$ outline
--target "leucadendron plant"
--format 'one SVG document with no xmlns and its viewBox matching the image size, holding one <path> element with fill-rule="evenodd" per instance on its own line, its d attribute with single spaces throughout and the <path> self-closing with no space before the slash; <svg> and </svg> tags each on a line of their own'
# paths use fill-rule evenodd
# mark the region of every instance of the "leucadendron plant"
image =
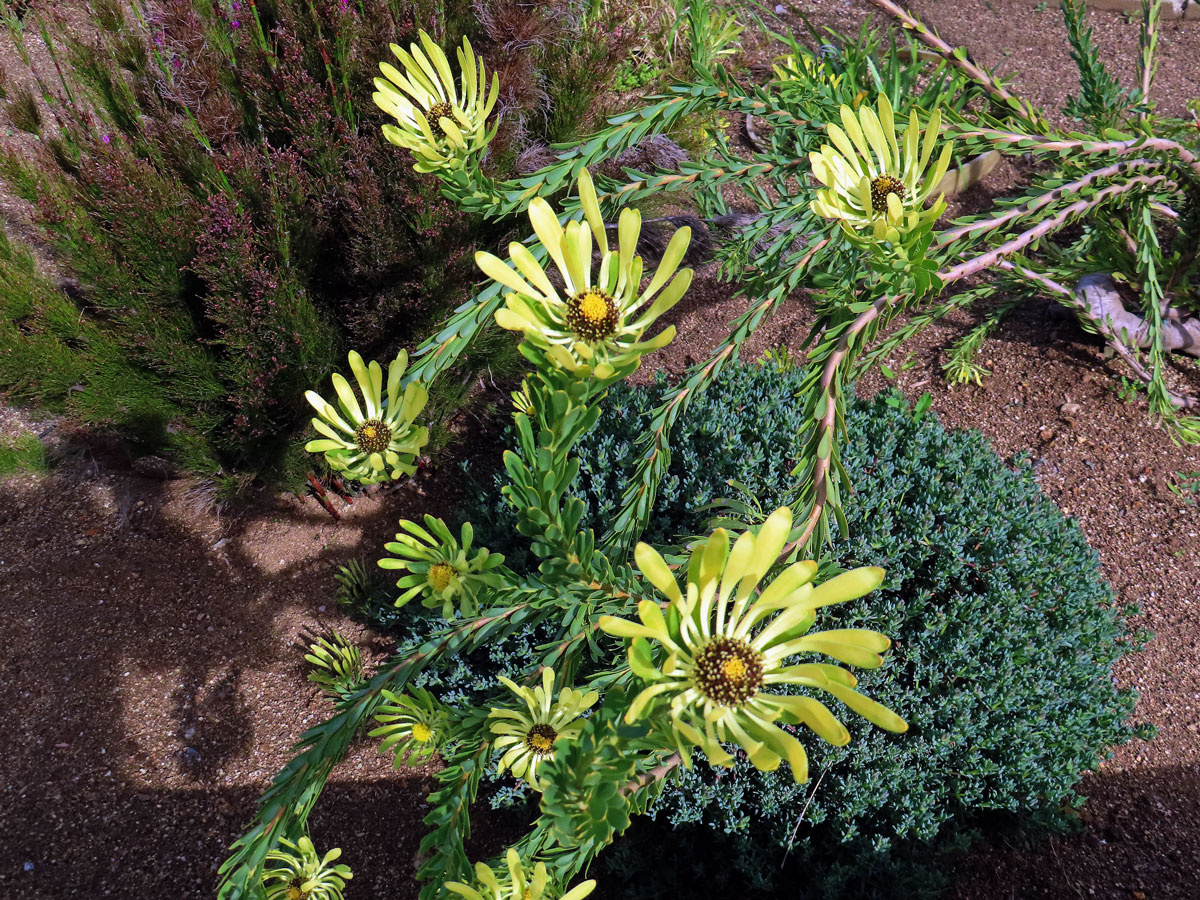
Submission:
<svg viewBox="0 0 1200 900">
<path fill-rule="evenodd" d="M 297 754 L 263 796 L 256 819 L 223 866 L 222 897 L 254 897 L 285 884 L 298 898 L 338 892 L 349 873 L 332 872 L 306 841 L 307 821 L 330 771 L 367 730 L 398 763 L 439 758 L 417 873 L 423 898 L 582 898 L 595 883 L 576 879 L 697 755 L 720 767 L 742 756 L 758 769 L 808 779 L 806 741 L 849 742 L 845 717 L 861 717 L 901 741 L 913 710 L 886 708 L 857 690 L 856 671 L 884 666 L 890 638 L 867 628 L 820 629 L 823 608 L 869 595 L 887 576 L 875 565 L 841 571 L 819 558 L 841 509 L 844 401 L 854 380 L 925 324 L 996 290 L 990 282 L 950 294 L 966 276 L 998 271 L 1076 297 L 1058 281 L 1069 266 L 1106 265 L 1143 289 L 1149 331 L 1130 335 L 1089 319 L 1139 365 L 1134 344 L 1149 340 L 1152 386 L 1166 354 L 1161 302 L 1192 285 L 1200 174 L 1195 137 L 1148 105 L 1150 62 L 1139 91 L 1100 90 L 1091 60 L 1078 109 L 1100 133 L 1056 136 L 1038 111 L 888 0 L 874 0 L 907 24 L 908 45 L 883 47 L 873 32 L 813 55 L 793 38 L 772 82 L 749 86 L 713 64 L 720 54 L 694 55 L 691 79 L 621 115 L 584 142 L 554 148 L 549 164 L 517 180 L 499 181 L 488 170 L 493 87 L 470 45 L 463 43 L 456 70 L 428 34 L 384 68 L 375 101 L 394 118 L 386 133 L 463 211 L 505 222 L 525 238 L 508 245 L 506 257 L 481 250 L 475 260 L 488 281 L 433 336 L 389 368 L 385 398 L 381 368 L 350 356 L 362 402 L 344 377 L 333 378 L 339 406 L 310 393 L 323 437 L 308 445 L 351 479 L 370 482 L 405 476 L 424 439 L 417 421 L 426 390 L 487 330 L 513 331 L 531 370 L 514 396 L 515 448 L 504 454 L 505 497 L 538 565 L 521 575 L 475 539 L 468 523 L 455 534 L 442 520 L 404 521 L 380 566 L 398 574 L 396 602 L 439 607 L 446 623 L 414 652 L 397 655 L 367 677 L 329 657 L 345 644 L 326 640 L 319 673 L 339 712 L 305 733 Z M 669 458 L 672 424 L 738 354 L 747 338 L 802 284 L 813 290 L 817 311 L 802 388 L 805 430 L 790 496 L 774 511 L 726 510 L 709 533 L 655 548 L 642 541 Z M 676 335 L 667 318 L 691 285 L 689 248 L 703 230 L 724 278 L 737 281 L 749 304 L 711 354 L 668 390 L 642 427 L 642 453 L 603 535 L 583 528 L 574 447 L 596 425 L 608 391 Z M 944 224 L 946 185 L 958 185 L 980 147 L 1057 154 L 1064 172 L 984 218 Z M 530 650 L 523 678 L 503 679 L 483 701 L 436 696 L 419 685 L 421 675 L 504 636 L 534 628 L 551 638 Z M 507 772 L 538 796 L 538 815 L 526 835 L 491 862 L 467 858 L 472 809 L 484 772 Z M 653 165 L 668 133 L 692 122 L 746 121 L 752 153 L 711 130 L 698 158 Z M 1055 233 L 1080 221 L 1088 238 L 1071 261 L 1051 249 Z M 1200 439 L 1200 430 L 1170 402 L 1152 406 L 1182 440 Z M 668 192 L 690 215 L 642 219 L 641 204 Z M 714 47 L 705 17 L 692 16 L 692 47 Z M 1145 59 L 1152 57 L 1157 5 L 1146 10 Z M 1160 227 L 1165 216 L 1178 243 L 1168 258 Z M 910 321 L 875 340 L 903 312 Z M 621 168 L 631 150 L 647 163 Z M 1120 235 L 1125 263 L 1110 251 Z M 746 208 L 730 212 L 734 193 Z"/>
</svg>

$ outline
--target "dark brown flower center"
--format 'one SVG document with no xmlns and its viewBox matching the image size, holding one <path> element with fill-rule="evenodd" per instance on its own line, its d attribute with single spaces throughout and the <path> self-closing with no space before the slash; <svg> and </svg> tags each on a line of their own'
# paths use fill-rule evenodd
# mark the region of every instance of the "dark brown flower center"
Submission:
<svg viewBox="0 0 1200 900">
<path fill-rule="evenodd" d="M 548 724 L 540 723 L 533 725 L 528 732 L 524 743 L 536 756 L 547 756 L 553 752 L 553 745 L 558 736 L 556 730 Z"/>
<path fill-rule="evenodd" d="M 390 427 L 378 419 L 369 419 L 360 424 L 355 433 L 355 441 L 358 448 L 367 453 L 382 453 L 391 443 L 392 432 Z"/>
<path fill-rule="evenodd" d="M 445 136 L 445 132 L 440 125 L 440 118 L 447 118 L 454 122 L 453 108 L 449 103 L 442 101 L 431 106 L 426 116 L 431 132 L 435 138 L 441 138 Z"/>
<path fill-rule="evenodd" d="M 712 702 L 722 706 L 739 707 L 754 697 L 763 682 L 763 664 L 761 654 L 742 641 L 719 636 L 714 638 L 696 654 L 693 678 L 696 685 Z"/>
<path fill-rule="evenodd" d="M 589 342 L 600 341 L 614 334 L 620 322 L 619 312 L 613 298 L 608 294 L 595 288 L 589 288 L 574 295 L 567 300 L 566 320 L 569 327 L 582 339 Z"/>
<path fill-rule="evenodd" d="M 906 189 L 902 182 L 895 176 L 884 174 L 875 177 L 871 182 L 871 199 L 873 210 L 877 212 L 886 212 L 888 208 L 887 196 L 894 192 L 902 202 L 906 197 Z"/>
</svg>

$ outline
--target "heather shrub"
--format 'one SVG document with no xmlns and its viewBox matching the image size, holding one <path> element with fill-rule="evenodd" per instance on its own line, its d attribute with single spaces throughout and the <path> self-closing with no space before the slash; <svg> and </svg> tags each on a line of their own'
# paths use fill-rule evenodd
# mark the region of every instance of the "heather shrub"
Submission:
<svg viewBox="0 0 1200 900">
<path fill-rule="evenodd" d="M 657 823 L 639 823 L 603 862 L 603 884 L 647 897 L 668 886 L 650 874 L 668 863 L 686 880 L 771 891 L 784 861 L 809 875 L 810 896 L 914 896 L 936 884 L 926 867 L 934 844 L 944 849 L 984 813 L 1004 812 L 1060 823 L 1056 811 L 1079 800 L 1072 790 L 1080 775 L 1131 736 L 1132 692 L 1115 689 L 1110 668 L 1131 646 L 1110 591 L 1079 529 L 1042 495 L 1022 457 L 1008 467 L 977 432 L 945 431 L 932 415 L 914 415 L 894 393 L 849 406 L 845 462 L 854 493 L 844 499 L 849 534 L 837 530 L 827 564 L 847 568 L 875 561 L 889 573 L 880 593 L 831 609 L 829 620 L 846 629 L 878 622 L 894 640 L 894 658 L 881 670 L 864 673 L 859 685 L 890 707 L 908 713 L 911 729 L 902 739 L 855 723 L 848 748 L 815 745 L 809 750 L 813 783 L 798 786 L 786 774 L 762 773 L 741 757 L 732 771 L 699 764 L 670 783 L 652 810 Z M 791 461 L 799 451 L 803 410 L 794 395 L 804 376 L 798 370 L 772 364 L 730 367 L 679 421 L 672 436 L 673 455 L 650 519 L 646 539 L 664 543 L 704 531 L 707 519 L 724 511 L 770 510 L 789 499 Z M 596 428 L 580 442 L 578 494 L 587 505 L 582 527 L 598 527 L 611 516 L 636 458 L 635 439 L 665 384 L 660 374 L 655 388 L 616 386 Z M 520 671 L 526 648 L 547 641 L 547 635 L 521 632 L 424 679 L 450 693 L 480 691 L 498 674 Z M 515 520 L 488 475 L 462 514 L 481 540 L 519 570 L 533 563 L 514 542 Z M 419 646 L 427 619 L 390 622 Z"/>
<path fill-rule="evenodd" d="M 6 436 L 0 440 L 0 479 L 27 473 L 43 473 L 49 469 L 46 449 L 35 434 L 23 433 L 13 437 Z"/>
<path fill-rule="evenodd" d="M 591 104 L 597 92 L 565 80 L 565 73 L 592 75 L 617 39 L 606 37 L 605 17 L 570 1 L 536 6 L 506 2 L 409 3 L 392 0 L 284 0 L 274 3 L 164 1 L 156 3 L 101 4 L 85 34 L 70 26 L 53 5 L 39 4 L 37 16 L 4 18 L 23 55 L 41 52 L 30 38 L 36 24 L 55 65 L 7 75 L 5 114 L 18 129 L 0 148 L 0 180 L 34 207 L 37 226 L 64 276 L 30 294 L 33 308 L 6 315 L 6 384 L 24 399 L 63 410 L 85 424 L 116 430 L 138 450 L 172 451 L 188 468 L 206 473 L 261 474 L 278 481 L 296 480 L 310 464 L 300 453 L 297 433 L 310 416 L 301 397 L 351 344 L 368 355 L 387 356 L 463 299 L 472 280 L 469 249 L 499 237 L 495 226 L 470 221 L 439 195 L 437 178 L 419 173 L 379 135 L 383 114 L 369 101 L 382 47 L 414 36 L 414 23 L 472 23 L 471 38 L 503 63 L 506 92 L 500 138 L 514 146 L 548 137 L 567 138 L 589 118 L 578 112 L 564 125 L 555 96 L 569 90 L 569 104 Z M 21 332 L 21 321 L 54 317 L 68 306 L 98 340 L 59 342 L 55 349 L 77 378 L 48 375 L 44 346 Z M 512 349 L 492 341 L 462 359 L 463 377 Z M 574 59 L 581 33 L 595 58 L 585 72 Z M 464 397 L 453 389 L 430 407 L 448 414 Z"/>
<path fill-rule="evenodd" d="M 86 315 L 81 305 L 38 272 L 32 255 L 0 233 L 0 379 L 11 398 L 86 422 L 116 427 L 129 438 L 135 449 L 152 449 L 170 442 L 184 464 L 198 469 L 210 460 L 204 436 L 193 429 L 205 420 L 195 416 L 189 419 L 192 426 L 169 435 L 168 426 L 184 419 L 184 405 L 207 389 L 204 383 L 185 379 L 161 380 L 130 355 L 128 346 L 116 338 L 103 317 Z M 181 353 L 177 363 L 182 369 L 189 360 Z"/>
</svg>

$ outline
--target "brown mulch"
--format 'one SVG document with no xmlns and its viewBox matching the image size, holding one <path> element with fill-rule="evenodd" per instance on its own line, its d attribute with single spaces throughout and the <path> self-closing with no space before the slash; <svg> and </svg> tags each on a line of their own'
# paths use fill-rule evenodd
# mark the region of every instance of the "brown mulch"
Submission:
<svg viewBox="0 0 1200 900">
<path fill-rule="evenodd" d="M 0 607 L 0 706 L 6 711 L 0 741 L 0 890 L 20 898 L 125 897 L 149 900 L 213 896 L 217 867 L 301 732 L 330 713 L 332 707 L 305 679 L 298 642 L 304 629 L 332 625 L 358 641 L 372 660 L 384 658 L 389 643 L 344 618 L 333 604 L 333 566 L 354 557 L 374 558 L 400 518 L 451 508 L 457 469 L 452 459 L 395 493 L 357 500 L 336 524 L 313 500 L 274 499 L 238 515 L 218 516 L 187 481 L 148 480 L 103 448 L 79 452 L 57 474 L 0 482 L 0 564 L 6 596 Z M 1167 488 L 1173 473 L 1200 470 L 1200 452 L 1179 448 L 1146 423 L 1144 404 L 1121 401 L 1113 387 L 1119 364 L 1104 360 L 1099 345 L 1050 303 L 1032 299 L 1006 321 L 986 343 L 982 359 L 993 373 L 982 388 L 948 388 L 940 377 L 941 349 L 972 322 L 965 314 L 935 327 L 912 346 L 914 366 L 891 361 L 910 397 L 928 391 L 943 423 L 981 429 L 1003 456 L 1031 448 L 1042 489 L 1081 524 L 1122 601 L 1141 607 L 1131 626 L 1156 633 L 1146 650 L 1123 661 L 1117 679 L 1141 691 L 1135 719 L 1159 727 L 1157 739 L 1127 745 L 1082 784 L 1089 798 L 1078 835 L 1038 840 L 995 838 L 961 861 L 954 900 L 1005 898 L 1200 898 L 1200 643 L 1200 507 L 1187 505 Z M 389 761 L 364 741 L 336 771 L 312 819 L 318 846 L 341 845 L 355 873 L 349 897 L 412 896 L 411 879 L 429 770 L 391 771 Z M 975 58 L 1011 76 L 1018 91 L 1053 109 L 1076 87 L 1058 12 L 1033 0 L 922 0 L 912 5 L 952 43 L 969 43 Z M 746 302 L 702 278 L 675 314 L 681 335 L 658 362 L 673 374 L 702 359 Z M 1200 22 L 1163 25 L 1157 93 L 1170 113 L 1195 94 Z M 791 302 L 746 346 L 745 360 L 776 346 L 798 347 L 812 319 L 805 304 Z M 1122 77 L 1131 76 L 1137 30 L 1116 13 L 1092 12 L 1098 40 Z M 797 6 L 819 23 L 854 30 L 869 6 L 862 0 L 803 0 Z M 0 419 L 7 434 L 29 422 L 9 410 Z M 982 190 L 1003 188 L 1002 170 Z"/>
</svg>

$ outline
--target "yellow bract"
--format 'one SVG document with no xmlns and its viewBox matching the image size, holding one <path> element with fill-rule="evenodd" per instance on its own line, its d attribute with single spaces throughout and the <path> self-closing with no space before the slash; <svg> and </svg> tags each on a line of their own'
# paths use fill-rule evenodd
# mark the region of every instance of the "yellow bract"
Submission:
<svg viewBox="0 0 1200 900">
<path fill-rule="evenodd" d="M 785 82 L 811 80 L 825 83 L 834 88 L 842 81 L 842 75 L 831 73 L 825 61 L 819 61 L 812 55 L 801 50 L 797 51 L 780 58 L 778 63 L 773 66 L 773 71 L 777 79 Z"/>
<path fill-rule="evenodd" d="M 809 155 L 813 174 L 825 187 L 810 204 L 814 214 L 839 220 L 851 238 L 861 239 L 864 232 L 877 241 L 897 242 L 906 234 L 932 225 L 946 208 L 940 194 L 930 207 L 924 205 L 950 166 L 951 142 L 945 142 L 935 164 L 929 165 L 940 135 L 941 113 L 936 109 L 929 118 L 923 141 L 917 113 L 911 113 L 902 141 L 898 143 L 892 106 L 885 95 L 879 95 L 876 110 L 865 104 L 857 112 L 846 106 L 841 107 L 842 126 L 828 124 L 829 143 Z"/>
<path fill-rule="evenodd" d="M 310 839 L 302 835 L 295 844 L 284 837 L 280 839 L 278 848 L 268 852 L 262 878 L 262 886 L 267 900 L 296 900 L 295 888 L 299 886 L 301 896 L 306 900 L 343 900 L 345 883 L 353 877 L 348 866 L 333 864 L 342 854 L 338 847 L 329 851 L 322 857 L 318 856 Z"/>
<path fill-rule="evenodd" d="M 338 401 L 337 408 L 314 391 L 307 391 L 305 397 L 318 414 L 311 424 L 324 437 L 307 442 L 305 448 L 308 452 L 323 453 L 331 468 L 367 485 L 415 473 L 415 458 L 428 440 L 428 428 L 413 425 L 414 418 L 423 410 L 429 395 L 423 384 L 415 380 L 402 390 L 401 380 L 407 365 L 407 352 L 401 351 L 389 366 L 385 401 L 382 367 L 373 360 L 368 366 L 356 351 L 349 351 L 348 361 L 362 397 L 361 406 L 345 376 L 335 372 L 331 377 Z"/>
<path fill-rule="evenodd" d="M 384 77 L 373 80 L 378 91 L 373 96 L 376 105 L 397 120 L 397 125 L 385 124 L 382 131 L 388 140 L 411 151 L 416 159 L 416 171 L 429 172 L 459 167 L 468 156 L 486 146 L 495 133 L 495 125 L 488 131 L 485 123 L 498 98 L 499 79 L 494 73 L 489 91 L 484 67 L 466 38 L 457 54 L 460 70 L 461 87 L 457 89 L 446 55 L 423 29 L 419 34 L 420 45 L 412 43 L 408 51 L 393 43 L 390 48 L 405 69 L 403 73 L 386 62 L 379 64 Z"/>
<path fill-rule="evenodd" d="M 509 748 L 500 761 L 498 771 L 511 770 L 514 776 L 526 779 L 530 786 L 540 790 L 542 786 L 536 774 L 539 763 L 554 754 L 554 742 L 564 738 L 573 740 L 579 736 L 582 726 L 580 715 L 598 701 L 598 693 L 594 691 L 585 692 L 565 687 L 554 697 L 554 670 L 545 667 L 542 674 L 542 684 L 536 688 L 523 687 L 502 676 L 498 679 L 525 703 L 526 710 L 493 709 L 488 718 L 496 720 L 490 727 L 496 738 L 494 743 L 497 748 Z"/>
<path fill-rule="evenodd" d="M 857 679 L 842 667 L 823 662 L 784 665 L 789 656 L 815 652 L 861 668 L 879 667 L 890 640 L 877 632 L 859 629 L 839 629 L 809 634 L 818 608 L 863 596 L 882 584 L 883 570 L 871 566 L 852 570 L 814 587 L 817 563 L 805 560 L 788 566 L 769 584 L 759 587 L 787 543 L 793 517 L 786 506 L 770 515 L 757 533 L 743 532 L 730 549 L 729 535 L 721 528 L 692 550 L 684 594 L 671 571 L 657 551 L 642 542 L 635 549 L 635 562 L 645 578 L 667 598 L 666 611 L 654 600 L 643 600 L 638 607 L 639 623 L 603 615 L 598 626 L 609 634 L 632 639 L 628 655 L 631 669 L 647 685 L 632 701 L 625 718 L 631 723 L 650 714 L 656 703 L 662 701 L 678 747 L 688 762 L 690 747 L 700 747 L 713 764 L 732 765 L 732 758 L 721 742 L 740 744 L 756 767 L 769 772 L 786 759 L 797 783 L 807 779 L 807 754 L 797 738 L 774 723 L 804 724 L 826 741 L 841 746 L 849 741 L 849 733 L 824 704 L 812 697 L 770 693 L 772 687 L 790 685 L 824 690 L 881 728 L 902 733 L 908 726 L 898 715 L 853 690 Z"/>
<path fill-rule="evenodd" d="M 515 849 L 509 848 L 505 859 L 508 871 L 504 880 L 499 879 L 491 868 L 482 863 L 476 863 L 476 884 L 470 885 L 459 882 L 446 882 L 445 887 L 450 891 L 469 900 L 555 900 L 553 893 L 546 890 L 550 887 L 546 865 L 539 861 L 529 873 Z M 596 885 L 596 880 L 585 880 L 557 900 L 581 900 L 591 894 Z"/>
<path fill-rule="evenodd" d="M 532 200 L 528 213 L 536 234 L 563 279 L 564 290 L 561 295 L 537 259 L 522 243 L 509 244 L 511 266 L 490 253 L 476 252 L 476 264 L 487 275 L 509 289 L 504 308 L 496 312 L 496 322 L 503 328 L 523 332 L 527 344 L 541 352 L 553 365 L 585 377 L 609 378 L 619 369 L 636 365 L 641 355 L 668 344 L 675 334 L 674 326 L 669 326 L 653 338 L 643 341 L 642 337 L 655 321 L 676 304 L 690 286 L 692 270 L 679 268 L 690 242 L 691 230 L 685 226 L 674 233 L 650 282 L 642 289 L 643 260 L 635 254 L 641 227 L 640 212 L 627 208 L 622 210 L 617 231 L 618 247 L 611 247 L 590 174 L 584 168 L 577 184 L 585 221 L 569 221 L 564 228 L 551 207 L 542 197 Z M 598 270 L 593 272 L 593 242 L 601 255 Z"/>
<path fill-rule="evenodd" d="M 420 764 L 433 758 L 446 738 L 446 723 L 442 710 L 426 690 L 414 687 L 409 693 L 396 694 L 386 689 L 380 691 L 384 700 L 372 716 L 381 725 L 370 731 L 368 736 L 384 738 L 379 750 L 393 753 L 395 766 Z"/>
<path fill-rule="evenodd" d="M 443 618 L 453 619 L 457 611 L 468 617 L 478 612 L 480 595 L 486 596 L 486 590 L 500 583 L 493 570 L 503 563 L 503 556 L 480 547 L 472 555 L 473 529 L 469 522 L 462 525 L 457 538 L 443 521 L 427 514 L 424 518 L 425 526 L 403 518 L 399 523 L 401 530 L 384 548 L 394 555 L 378 560 L 380 568 L 408 572 L 396 582 L 402 592 L 394 603 L 401 606 L 422 594 L 422 604 L 428 607 L 441 607 Z"/>
</svg>

